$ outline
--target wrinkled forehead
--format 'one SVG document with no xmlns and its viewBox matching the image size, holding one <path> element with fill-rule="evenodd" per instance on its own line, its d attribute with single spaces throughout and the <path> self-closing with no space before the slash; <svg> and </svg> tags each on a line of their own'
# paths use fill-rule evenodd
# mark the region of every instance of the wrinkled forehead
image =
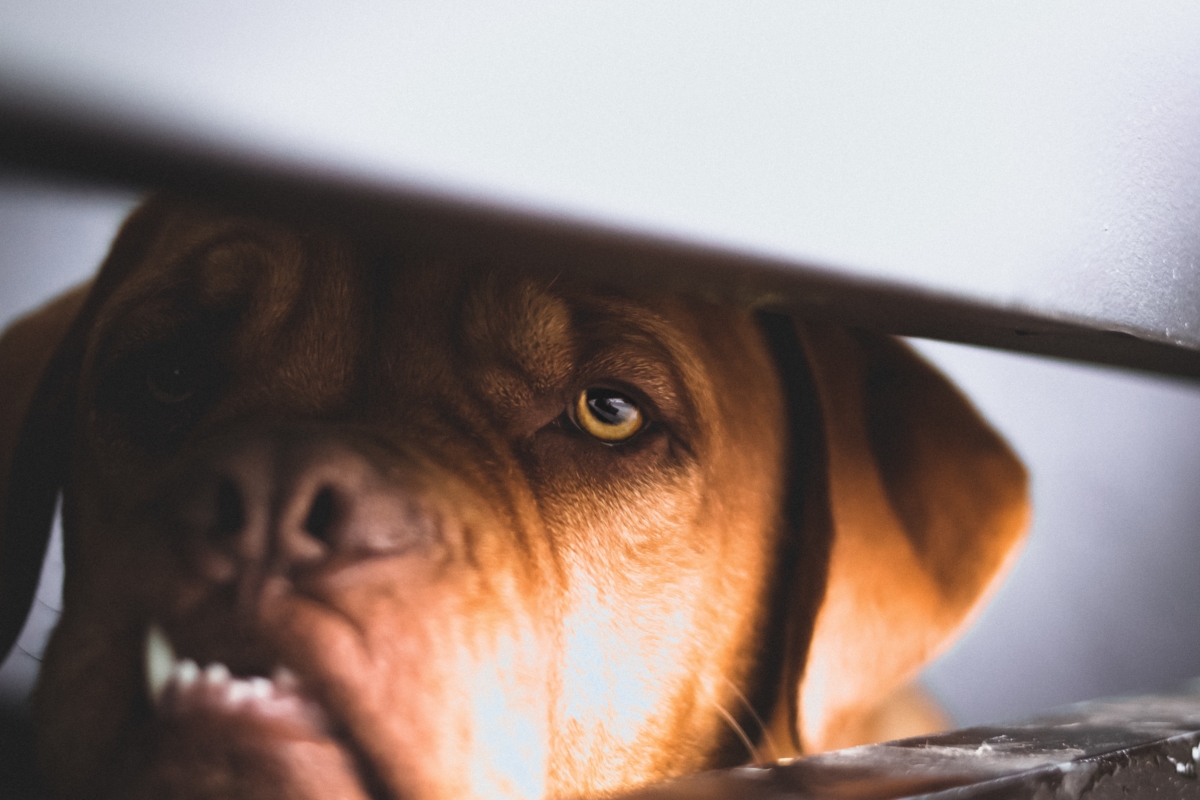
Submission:
<svg viewBox="0 0 1200 800">
<path fill-rule="evenodd" d="M 356 261 L 347 242 L 326 233 L 314 232 L 305 234 L 265 220 L 221 214 L 190 206 L 172 207 L 164 211 L 153 207 L 138 211 L 138 215 L 153 216 L 153 228 L 142 235 L 128 264 L 117 258 L 118 247 L 103 270 L 102 283 L 111 278 L 111 293 L 106 299 L 99 323 L 126 316 L 131 310 L 150 315 L 157 306 L 166 314 L 176 314 L 183 307 L 200 311 L 257 299 L 286 305 L 310 272 L 344 272 Z"/>
<path fill-rule="evenodd" d="M 512 269 L 499 270 L 487 265 L 453 264 L 405 254 L 316 227 L 297 228 L 256 217 L 228 215 L 198 207 L 180 206 L 162 214 L 135 264 L 127 268 L 101 308 L 96 331 L 103 336 L 113 327 L 128 327 L 147 335 L 193 316 L 234 311 L 244 321 L 299 327 L 306 318 L 324 330 L 352 327 L 374 329 L 395 348 L 424 350 L 434 346 L 451 348 L 463 359 L 507 363 L 537 383 L 553 381 L 599 341 L 669 357 L 681 337 L 677 328 L 687 302 L 680 298 L 640 297 L 562 275 L 531 274 Z"/>
</svg>

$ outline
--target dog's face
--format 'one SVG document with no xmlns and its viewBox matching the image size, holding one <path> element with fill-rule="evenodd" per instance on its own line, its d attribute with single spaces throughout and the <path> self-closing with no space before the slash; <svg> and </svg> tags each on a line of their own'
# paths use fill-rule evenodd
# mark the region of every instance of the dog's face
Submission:
<svg viewBox="0 0 1200 800">
<path fill-rule="evenodd" d="M 1012 549 L 1023 523 L 1022 475 L 1008 451 L 971 415 L 942 441 L 904 433 L 912 414 L 874 413 L 863 389 L 882 379 L 880 391 L 945 416 L 944 389 L 894 377 L 899 351 L 819 328 L 793 335 L 810 364 L 799 378 L 780 365 L 778 342 L 751 311 L 684 297 L 621 292 L 591 284 L 403 260 L 336 236 L 159 200 L 130 222 L 94 288 L 43 313 L 65 338 L 44 377 L 42 395 L 62 439 L 55 486 L 63 485 L 67 565 L 63 616 L 47 654 L 36 702 L 44 772 L 66 796 L 467 798 L 595 795 L 747 757 L 731 724 L 758 710 L 779 739 L 835 744 L 838 722 L 906 677 L 966 616 Z M 982 487 L 939 503 L 927 499 L 926 474 Z M 17 446 L 4 540 L 21 537 L 19 512 L 21 445 Z M 885 633 L 899 613 L 917 633 Z"/>
</svg>

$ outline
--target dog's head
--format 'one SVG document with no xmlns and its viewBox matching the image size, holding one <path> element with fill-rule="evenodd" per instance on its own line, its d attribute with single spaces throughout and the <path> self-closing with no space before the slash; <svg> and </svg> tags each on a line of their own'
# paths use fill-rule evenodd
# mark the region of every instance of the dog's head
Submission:
<svg viewBox="0 0 1200 800">
<path fill-rule="evenodd" d="M 959 629 L 1013 553 L 1027 518 L 1022 467 L 955 390 L 893 339 L 703 301 L 444 263 L 416 262 L 348 238 L 157 198 L 130 218 L 96 280 L 17 323 L 0 342 L 0 486 L 6 486 L 0 554 L 3 645 L 10 645 L 27 610 L 57 493 L 62 492 L 66 564 L 63 617 L 47 652 L 36 701 L 42 768 L 61 793 L 72 796 L 463 798 L 595 794 L 746 758 L 736 727 L 780 755 L 844 743 L 855 719 L 913 673 Z"/>
</svg>

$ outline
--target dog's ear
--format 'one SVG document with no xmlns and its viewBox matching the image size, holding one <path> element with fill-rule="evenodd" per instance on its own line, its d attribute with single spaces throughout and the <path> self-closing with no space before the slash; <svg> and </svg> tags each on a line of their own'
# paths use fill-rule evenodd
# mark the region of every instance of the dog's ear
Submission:
<svg viewBox="0 0 1200 800">
<path fill-rule="evenodd" d="M 56 500 L 67 471 L 77 382 L 88 331 L 100 302 L 142 258 L 166 211 L 163 202 L 150 202 L 132 215 L 122 227 L 97 278 L 69 291 L 12 324 L 0 338 L 0 659 L 6 656 L 19 634 L 32 602 L 53 519 Z"/>
<path fill-rule="evenodd" d="M 793 611 L 806 604 L 816 612 L 791 629 L 805 634 L 808 647 L 791 647 L 796 664 L 785 670 L 792 682 L 783 686 L 788 733 L 798 734 L 804 753 L 854 745 L 859 722 L 944 648 L 977 611 L 1015 558 L 1029 521 L 1026 472 L 1017 458 L 953 385 L 903 343 L 887 336 L 805 321 L 794 326 L 808 374 L 798 381 L 785 373 L 785 380 L 809 395 L 808 412 L 820 420 L 806 450 L 814 463 L 800 471 L 798 520 L 794 520 L 809 557 L 827 565 L 824 583 L 810 573 L 793 582 L 791 593 L 817 595 L 791 605 Z"/>
<path fill-rule="evenodd" d="M 11 325 L 0 339 L 0 509 L 4 511 L 0 525 L 0 654 L 6 654 L 18 635 L 29 609 L 45 550 L 59 486 L 63 448 L 62 434 L 64 408 L 61 388 L 61 380 L 42 381 L 43 376 L 56 371 L 49 367 L 83 304 L 91 283 L 76 287 Z"/>
</svg>

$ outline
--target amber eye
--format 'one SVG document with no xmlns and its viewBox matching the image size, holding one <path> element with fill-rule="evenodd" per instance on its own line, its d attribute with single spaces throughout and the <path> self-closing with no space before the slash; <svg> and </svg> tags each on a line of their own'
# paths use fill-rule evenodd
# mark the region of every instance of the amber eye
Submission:
<svg viewBox="0 0 1200 800">
<path fill-rule="evenodd" d="M 645 423 L 645 417 L 634 401 L 622 393 L 607 388 L 590 388 L 581 392 L 576 401 L 575 416 L 580 428 L 592 436 L 606 443 L 618 443 L 629 439 L 642 429 Z"/>
<path fill-rule="evenodd" d="M 198 388 L 198 374 L 185 360 L 178 358 L 161 358 L 149 367 L 146 377 L 146 385 L 152 397 L 158 402 L 169 405 L 181 403 L 191 398 Z"/>
</svg>

